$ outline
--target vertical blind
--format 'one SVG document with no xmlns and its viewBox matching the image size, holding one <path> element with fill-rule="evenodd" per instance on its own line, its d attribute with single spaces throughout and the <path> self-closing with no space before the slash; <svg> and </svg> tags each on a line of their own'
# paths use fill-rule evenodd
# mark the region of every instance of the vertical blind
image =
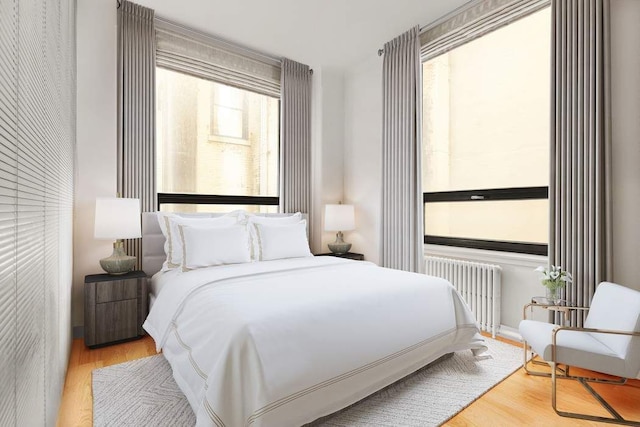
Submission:
<svg viewBox="0 0 640 427">
<path fill-rule="evenodd" d="M 70 347 L 70 292 L 71 286 L 73 175 L 75 136 L 75 0 L 64 0 L 59 2 L 0 0 L 0 374 L 0 425 L 55 425 Z"/>
</svg>

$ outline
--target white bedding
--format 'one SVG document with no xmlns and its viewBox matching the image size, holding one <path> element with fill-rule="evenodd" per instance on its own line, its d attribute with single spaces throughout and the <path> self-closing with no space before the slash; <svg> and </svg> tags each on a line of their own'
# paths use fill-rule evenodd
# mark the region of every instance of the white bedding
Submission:
<svg viewBox="0 0 640 427">
<path fill-rule="evenodd" d="M 304 258 L 221 266 L 182 273 L 176 270 L 164 273 L 158 281 L 162 286 L 144 326 L 172 366 L 174 377 L 196 413 L 198 426 L 289 426 L 300 425 L 336 411 L 355 402 L 449 352 L 467 349 L 485 349 L 474 318 L 453 287 L 444 280 L 428 276 L 381 268 L 370 263 L 329 257 Z"/>
</svg>

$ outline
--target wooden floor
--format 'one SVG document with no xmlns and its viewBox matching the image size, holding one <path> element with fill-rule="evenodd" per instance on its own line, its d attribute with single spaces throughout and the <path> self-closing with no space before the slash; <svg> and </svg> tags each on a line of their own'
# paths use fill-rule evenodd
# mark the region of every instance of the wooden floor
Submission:
<svg viewBox="0 0 640 427">
<path fill-rule="evenodd" d="M 569 426 L 605 425 L 600 423 L 582 421 L 556 416 L 550 405 L 550 382 L 548 378 L 528 376 L 520 369 L 480 398 L 444 425 L 451 426 Z M 139 340 L 92 350 L 85 347 L 82 340 L 74 340 L 58 420 L 58 427 L 91 426 L 92 416 L 91 370 L 156 354 L 154 344 L 150 336 Z M 623 416 L 640 421 L 640 381 L 633 380 L 624 386 L 593 385 Z M 571 411 L 586 411 L 595 415 L 607 415 L 597 402 L 575 381 L 564 380 L 559 382 L 559 409 Z M 518 344 L 505 340 L 501 340 L 516 345 Z"/>
</svg>

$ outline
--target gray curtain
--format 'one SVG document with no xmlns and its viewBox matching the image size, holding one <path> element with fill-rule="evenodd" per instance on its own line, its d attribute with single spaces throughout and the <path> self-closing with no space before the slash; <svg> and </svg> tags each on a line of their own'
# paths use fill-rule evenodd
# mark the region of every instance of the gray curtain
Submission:
<svg viewBox="0 0 640 427">
<path fill-rule="evenodd" d="M 423 210 L 420 169 L 421 153 L 421 143 L 419 122 L 421 115 L 421 76 L 420 49 L 418 36 L 419 28 L 415 27 L 384 45 L 383 78 L 383 106 L 382 165 L 382 209 L 381 256 L 382 266 L 409 271 L 421 272 L 424 266 L 423 245 Z"/>
<path fill-rule="evenodd" d="M 311 211 L 311 72 L 309 66 L 285 58 L 282 62 L 281 81 L 281 116 L 280 207 L 282 212 L 301 212 L 309 214 L 308 224 L 312 224 Z M 310 233 L 310 244 L 313 240 L 312 227 L 309 227 Z"/>
<path fill-rule="evenodd" d="M 551 235 L 549 249 L 549 263 L 560 265 L 574 275 L 574 283 L 565 288 L 565 298 L 581 306 L 589 306 L 598 282 L 611 278 L 611 230 L 610 169 L 611 153 L 609 93 L 609 0 L 552 0 L 552 95 L 550 203 L 551 207 Z M 574 314 L 572 325 L 583 325 L 583 316 Z"/>
<path fill-rule="evenodd" d="M 118 10 L 118 146 L 117 151 L 118 159 L 117 188 L 122 197 L 140 198 L 142 212 L 156 210 L 155 168 L 155 43 L 154 10 L 123 0 Z M 125 242 L 125 248 L 128 254 L 138 257 L 138 269 L 141 264 L 141 239 L 133 239 Z"/>
</svg>

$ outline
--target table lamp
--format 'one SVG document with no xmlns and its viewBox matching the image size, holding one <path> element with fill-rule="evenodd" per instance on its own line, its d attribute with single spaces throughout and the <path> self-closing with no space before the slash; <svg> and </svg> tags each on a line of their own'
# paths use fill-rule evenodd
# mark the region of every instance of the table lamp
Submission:
<svg viewBox="0 0 640 427">
<path fill-rule="evenodd" d="M 335 242 L 328 244 L 329 249 L 336 254 L 343 254 L 348 252 L 352 245 L 343 241 L 343 231 L 355 230 L 354 208 L 353 205 L 334 204 L 325 205 L 324 227 L 325 231 L 337 231 Z"/>
<path fill-rule="evenodd" d="M 124 250 L 123 239 L 141 238 L 141 219 L 140 200 L 132 198 L 96 198 L 94 238 L 114 240 L 113 251 L 111 256 L 100 260 L 101 267 L 108 273 L 114 275 L 124 274 L 133 270 L 136 264 L 136 257 L 127 255 Z"/>
</svg>

